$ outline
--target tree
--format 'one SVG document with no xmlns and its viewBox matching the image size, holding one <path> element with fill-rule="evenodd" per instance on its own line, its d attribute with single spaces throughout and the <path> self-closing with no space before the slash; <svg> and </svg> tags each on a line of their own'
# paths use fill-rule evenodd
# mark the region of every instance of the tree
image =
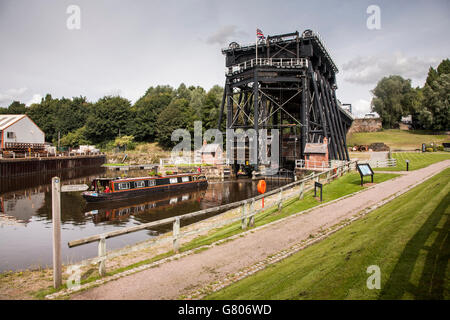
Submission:
<svg viewBox="0 0 450 320">
<path fill-rule="evenodd" d="M 156 126 L 156 121 L 161 111 L 169 105 L 174 95 L 173 87 L 167 86 L 158 86 L 155 88 L 153 87 L 149 88 L 144 96 L 137 100 L 133 107 L 135 114 L 135 122 L 136 124 L 131 131 L 131 132 L 137 141 L 154 141 L 157 135 Z"/>
<path fill-rule="evenodd" d="M 438 75 L 446 74 L 450 74 L 450 60 L 447 58 L 441 62 L 437 68 L 437 71 Z"/>
<path fill-rule="evenodd" d="M 189 107 L 189 101 L 183 98 L 181 99 L 175 99 L 162 111 L 158 117 L 157 122 L 157 139 L 160 145 L 166 148 L 169 148 L 175 145 L 175 143 L 171 141 L 171 136 L 173 131 L 177 129 L 188 129 L 189 121 L 189 115 L 187 114 Z"/>
<path fill-rule="evenodd" d="M 79 147 L 81 145 L 85 145 L 89 144 L 89 142 L 86 138 L 86 127 L 81 127 L 74 131 L 70 132 L 61 138 L 60 142 L 61 146 L 75 148 Z"/>
<path fill-rule="evenodd" d="M 101 143 L 107 141 L 113 140 L 120 134 L 126 135 L 133 131 L 135 123 L 134 122 L 135 116 L 131 107 L 130 101 L 124 98 L 117 96 L 112 97 L 110 96 L 105 96 L 97 101 L 93 107 L 91 112 L 87 118 L 86 125 L 86 137 L 94 143 Z"/>
<path fill-rule="evenodd" d="M 58 103 L 57 99 L 53 99 L 51 95 L 47 94 L 42 100 L 40 104 L 33 104 L 29 107 L 27 111 L 27 115 L 36 123 L 45 134 L 46 141 L 53 141 L 57 139 L 57 131 L 55 127 L 57 108 Z"/>
<path fill-rule="evenodd" d="M 205 98 L 205 102 L 204 107 L 202 120 L 204 125 L 206 129 L 217 128 L 220 109 L 220 106 L 222 102 L 222 98 L 224 90 L 221 86 L 215 85 L 208 92 Z M 224 129 L 225 122 L 222 123 L 223 128 L 218 129 Z"/>
<path fill-rule="evenodd" d="M 406 80 L 397 75 L 391 75 L 393 76 L 385 77 L 379 81 L 374 90 L 372 90 L 374 97 L 371 104 L 372 110 L 378 113 L 381 117 L 384 128 L 392 128 L 396 126 L 401 119 L 402 115 L 406 115 L 410 111 L 408 105 L 408 95 L 411 91 L 411 80 Z"/>
<path fill-rule="evenodd" d="M 450 117 L 450 74 L 441 73 L 430 85 L 426 84 L 423 89 L 423 108 L 421 118 L 422 125 L 426 129 L 441 131 L 446 131 L 450 129 L 449 121 Z"/>
<path fill-rule="evenodd" d="M 23 103 L 18 102 L 20 101 L 13 101 L 9 106 L 7 110 L 7 113 L 10 114 L 25 114 L 27 110 L 26 105 Z"/>
</svg>

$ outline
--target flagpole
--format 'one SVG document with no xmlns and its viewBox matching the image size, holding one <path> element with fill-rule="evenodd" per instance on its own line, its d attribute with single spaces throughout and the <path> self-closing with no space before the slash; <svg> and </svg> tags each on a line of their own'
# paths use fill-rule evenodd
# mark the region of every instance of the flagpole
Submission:
<svg viewBox="0 0 450 320">
<path fill-rule="evenodd" d="M 256 43 L 255 41 L 256 49 L 256 64 L 257 66 L 258 54 L 258 35 L 256 31 Z"/>
</svg>

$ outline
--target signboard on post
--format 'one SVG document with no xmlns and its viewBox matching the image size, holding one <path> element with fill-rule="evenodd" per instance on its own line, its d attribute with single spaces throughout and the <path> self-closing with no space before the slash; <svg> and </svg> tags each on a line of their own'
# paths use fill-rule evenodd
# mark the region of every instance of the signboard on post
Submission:
<svg viewBox="0 0 450 320">
<path fill-rule="evenodd" d="M 371 176 L 371 181 L 373 184 L 373 179 L 374 173 L 371 167 L 368 163 L 364 163 L 360 164 L 357 164 L 357 168 L 360 174 L 361 180 L 361 186 L 363 186 L 363 178 L 366 176 Z"/>
<path fill-rule="evenodd" d="M 316 188 L 320 188 L 320 202 L 322 202 L 323 186 L 321 183 L 317 182 L 315 182 L 314 187 L 314 197 L 316 197 Z"/>
<path fill-rule="evenodd" d="M 61 192 L 77 192 L 84 191 L 88 190 L 89 187 L 85 184 L 81 184 L 79 185 L 63 185 L 61 188 Z"/>
</svg>

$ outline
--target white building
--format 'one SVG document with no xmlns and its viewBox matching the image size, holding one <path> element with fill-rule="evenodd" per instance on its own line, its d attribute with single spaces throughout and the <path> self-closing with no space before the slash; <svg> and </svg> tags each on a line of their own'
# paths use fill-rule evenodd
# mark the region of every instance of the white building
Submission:
<svg viewBox="0 0 450 320">
<path fill-rule="evenodd" d="M 26 115 L 0 115 L 0 140 L 1 138 L 0 150 L 26 151 L 30 148 L 34 150 L 44 149 L 45 135 L 43 131 Z"/>
</svg>

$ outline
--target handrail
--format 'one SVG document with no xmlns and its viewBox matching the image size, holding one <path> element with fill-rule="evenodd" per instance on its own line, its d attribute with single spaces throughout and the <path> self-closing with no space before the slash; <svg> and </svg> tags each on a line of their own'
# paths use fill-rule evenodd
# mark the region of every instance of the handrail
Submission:
<svg viewBox="0 0 450 320">
<path fill-rule="evenodd" d="M 198 211 L 174 217 L 172 217 L 135 226 L 123 228 L 119 230 L 116 230 L 79 239 L 68 242 L 68 247 L 73 247 L 89 243 L 138 231 L 152 227 L 173 223 L 177 220 L 183 220 L 211 213 L 233 209 L 257 200 L 279 193 L 279 192 L 316 178 L 326 173 L 333 171 L 335 168 L 328 169 L 330 170 L 317 173 L 300 180 L 292 182 L 281 187 L 251 198 L 212 208 L 205 209 Z M 349 166 L 356 161 L 343 164 L 338 167 Z"/>
<path fill-rule="evenodd" d="M 226 69 L 226 74 L 229 75 L 242 72 L 248 69 L 252 68 L 256 66 L 283 67 L 293 67 L 297 68 L 300 67 L 304 67 L 304 68 L 308 67 L 308 59 L 304 58 L 257 58 L 259 59 L 254 58 L 235 65 L 231 66 Z"/>
</svg>

